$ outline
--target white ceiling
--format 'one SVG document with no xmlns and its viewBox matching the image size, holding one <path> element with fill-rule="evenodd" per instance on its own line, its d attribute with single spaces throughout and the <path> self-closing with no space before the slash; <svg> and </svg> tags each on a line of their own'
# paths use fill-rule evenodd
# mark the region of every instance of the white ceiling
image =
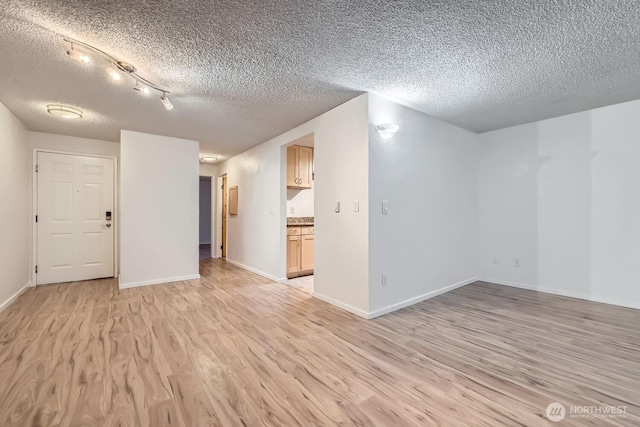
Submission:
<svg viewBox="0 0 640 427">
<path fill-rule="evenodd" d="M 0 14 L 0 100 L 32 130 L 118 141 L 120 128 L 199 140 L 203 150 L 227 156 L 246 150 L 366 91 L 375 92 L 472 131 L 480 132 L 640 98 L 640 2 L 631 0 L 446 1 L 395 1 L 329 0 L 299 1 L 123 0 L 63 1 L 4 0 Z M 137 66 L 141 75 L 169 88 L 175 109 L 166 111 L 158 99 L 144 99 L 126 84 L 116 85 L 109 81 L 103 67 L 85 67 L 66 56 L 62 34 L 82 40 Z M 44 104 L 56 102 L 76 106 L 87 113 L 81 122 L 62 121 L 46 114 Z"/>
</svg>

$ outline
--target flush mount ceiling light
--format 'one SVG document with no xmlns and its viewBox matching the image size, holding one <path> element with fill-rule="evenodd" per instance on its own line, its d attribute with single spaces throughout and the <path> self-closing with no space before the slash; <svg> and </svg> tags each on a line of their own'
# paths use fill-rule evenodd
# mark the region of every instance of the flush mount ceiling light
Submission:
<svg viewBox="0 0 640 427">
<path fill-rule="evenodd" d="M 391 138 L 397 131 L 400 127 L 396 124 L 392 123 L 387 123 L 383 124 L 380 124 L 375 127 L 382 138 L 387 139 Z"/>
<path fill-rule="evenodd" d="M 51 105 L 47 105 L 47 112 L 57 117 L 68 119 L 81 119 L 83 116 L 83 112 L 80 110 L 72 107 L 61 105 L 57 105 L 53 104 Z"/>
<path fill-rule="evenodd" d="M 123 76 L 128 76 L 136 81 L 135 85 L 133 89 L 146 95 L 155 90 L 160 96 L 161 102 L 167 110 L 173 109 L 173 105 L 166 95 L 170 92 L 165 88 L 150 81 L 139 75 L 135 66 L 127 62 L 120 61 L 103 51 L 95 47 L 71 38 L 65 37 L 64 41 L 70 44 L 70 49 L 67 50 L 67 54 L 76 61 L 87 63 L 91 61 L 88 54 L 77 50 L 75 46 L 80 46 L 83 50 L 91 53 L 95 56 L 101 58 L 108 64 L 106 70 L 107 74 L 115 81 L 120 81 Z"/>
<path fill-rule="evenodd" d="M 209 154 L 201 154 L 200 157 L 200 162 L 205 163 L 210 163 L 215 162 L 218 158 L 218 156 L 217 155 Z"/>
</svg>

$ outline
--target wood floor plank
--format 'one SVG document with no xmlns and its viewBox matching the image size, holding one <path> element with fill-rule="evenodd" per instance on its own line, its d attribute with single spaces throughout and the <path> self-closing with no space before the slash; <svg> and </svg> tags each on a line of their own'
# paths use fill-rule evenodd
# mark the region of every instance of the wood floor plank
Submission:
<svg viewBox="0 0 640 427">
<path fill-rule="evenodd" d="M 605 425 L 640 426 L 640 311 L 478 282 L 368 322 L 291 287 L 276 283 L 220 260 L 202 259 L 201 279 L 123 290 L 111 279 L 45 286 L 29 289 L 0 314 L 0 426 L 160 426 L 357 425 L 362 426 L 407 425 L 550 426 L 545 414 L 546 406 L 555 400 L 566 405 L 614 405 L 627 407 L 624 418 L 566 418 L 560 425 L 593 426 Z"/>
</svg>

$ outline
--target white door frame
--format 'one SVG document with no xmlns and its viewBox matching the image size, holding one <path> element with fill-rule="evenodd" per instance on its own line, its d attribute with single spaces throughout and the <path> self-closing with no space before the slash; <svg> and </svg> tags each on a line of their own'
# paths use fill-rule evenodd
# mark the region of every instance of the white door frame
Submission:
<svg viewBox="0 0 640 427">
<path fill-rule="evenodd" d="M 119 189 L 118 158 L 114 156 L 90 154 L 85 153 L 35 148 L 33 149 L 32 170 L 32 199 L 31 206 L 32 228 L 32 237 L 31 280 L 32 287 L 37 285 L 37 277 L 35 272 L 35 268 L 37 260 L 37 226 L 35 221 L 35 217 L 37 210 L 38 188 L 38 178 L 36 168 L 38 157 L 38 153 L 48 153 L 88 157 L 111 159 L 114 161 L 114 213 L 114 244 L 113 248 L 114 266 L 113 276 L 118 278 L 119 268 L 119 217 L 120 213 L 119 208 Z"/>
<path fill-rule="evenodd" d="M 222 258 L 222 251 L 221 247 L 222 243 L 223 211 L 224 196 L 222 187 L 223 185 L 223 178 L 227 176 L 227 190 L 228 188 L 228 175 L 226 171 L 225 173 L 216 176 L 216 206 L 213 215 L 215 215 L 216 221 L 216 234 L 215 257 L 218 258 Z M 226 234 L 227 252 L 228 250 L 229 233 L 228 224 L 228 215 L 227 217 L 227 225 Z"/>
</svg>

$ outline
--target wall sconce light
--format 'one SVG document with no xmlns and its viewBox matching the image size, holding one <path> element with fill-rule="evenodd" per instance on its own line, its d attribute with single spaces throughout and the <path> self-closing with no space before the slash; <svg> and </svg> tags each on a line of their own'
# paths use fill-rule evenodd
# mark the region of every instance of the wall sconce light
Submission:
<svg viewBox="0 0 640 427">
<path fill-rule="evenodd" d="M 397 131 L 400 127 L 396 124 L 392 123 L 387 123 L 383 124 L 380 124 L 376 126 L 376 128 L 380 136 L 384 139 L 388 139 L 392 137 Z"/>
</svg>

